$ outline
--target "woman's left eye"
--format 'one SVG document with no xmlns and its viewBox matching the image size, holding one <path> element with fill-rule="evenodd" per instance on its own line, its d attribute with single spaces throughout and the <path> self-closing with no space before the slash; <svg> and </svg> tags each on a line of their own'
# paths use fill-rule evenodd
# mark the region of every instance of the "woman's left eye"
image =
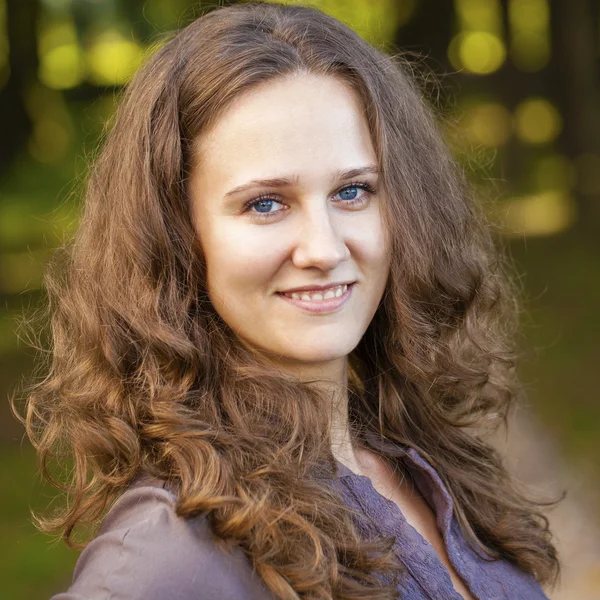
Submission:
<svg viewBox="0 0 600 600">
<path fill-rule="evenodd" d="M 374 193 L 374 189 L 370 186 L 366 184 L 352 184 L 352 185 L 345 187 L 337 193 L 341 196 L 342 200 L 350 201 L 357 200 L 357 190 L 362 190 L 368 193 L 360 196 L 358 200 L 362 200 L 364 196 Z"/>
</svg>

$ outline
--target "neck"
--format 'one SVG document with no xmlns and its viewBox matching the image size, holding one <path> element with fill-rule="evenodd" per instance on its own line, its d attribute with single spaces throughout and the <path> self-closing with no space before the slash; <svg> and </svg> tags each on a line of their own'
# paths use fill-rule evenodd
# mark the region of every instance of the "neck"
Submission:
<svg viewBox="0 0 600 600">
<path fill-rule="evenodd" d="M 348 420 L 348 396 L 347 373 L 347 360 L 344 366 L 343 378 L 338 382 L 337 386 L 332 389 L 332 404 L 331 408 L 332 412 L 331 427 L 331 447 L 334 458 L 343 464 L 355 473 L 362 474 L 362 470 L 359 461 L 359 456 L 357 448 L 353 443 Z"/>
<path fill-rule="evenodd" d="M 313 367 L 306 367 L 296 370 L 296 374 L 307 380 L 316 380 L 321 387 L 326 391 L 330 399 L 331 421 L 330 437 L 332 453 L 335 459 L 343 464 L 357 474 L 362 474 L 364 469 L 360 467 L 356 448 L 353 444 L 348 419 L 348 360 L 346 356 L 340 360 L 333 361 Z"/>
<path fill-rule="evenodd" d="M 335 459 L 343 464 L 357 474 L 362 474 L 364 470 L 359 465 L 357 449 L 353 446 L 348 419 L 348 357 L 317 365 L 302 365 L 290 363 L 281 363 L 281 360 L 272 362 L 284 370 L 293 372 L 297 376 L 306 380 L 315 380 L 327 391 L 331 401 L 330 407 L 331 413 L 331 428 L 330 432 L 332 453 Z"/>
</svg>

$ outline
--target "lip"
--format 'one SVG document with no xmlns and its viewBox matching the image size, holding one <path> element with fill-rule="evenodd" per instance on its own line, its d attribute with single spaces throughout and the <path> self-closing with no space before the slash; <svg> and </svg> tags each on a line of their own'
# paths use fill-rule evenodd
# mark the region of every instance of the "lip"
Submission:
<svg viewBox="0 0 600 600">
<path fill-rule="evenodd" d="M 354 283 L 349 283 L 348 288 L 342 296 L 320 301 L 304 301 L 300 299 L 294 299 L 287 296 L 281 292 L 277 292 L 277 296 L 297 307 L 311 313 L 316 313 L 320 314 L 325 313 L 330 313 L 339 310 L 349 299 L 352 293 L 354 287 Z M 316 289 L 327 289 L 333 286 L 328 286 L 324 288 L 314 287 L 305 289 L 315 290 Z"/>
<path fill-rule="evenodd" d="M 280 291 L 276 292 L 282 294 L 296 292 L 305 291 L 326 290 L 331 288 L 343 285 L 350 285 L 355 283 L 355 281 L 343 281 L 341 282 L 337 282 L 321 285 L 316 284 L 303 286 Z"/>
</svg>

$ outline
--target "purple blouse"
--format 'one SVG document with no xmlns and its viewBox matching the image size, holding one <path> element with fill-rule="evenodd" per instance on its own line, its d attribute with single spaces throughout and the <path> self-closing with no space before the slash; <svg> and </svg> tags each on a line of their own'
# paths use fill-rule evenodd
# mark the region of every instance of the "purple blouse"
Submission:
<svg viewBox="0 0 600 600">
<path fill-rule="evenodd" d="M 274 598 L 240 549 L 228 553 L 215 543 L 205 516 L 185 520 L 175 514 L 175 496 L 163 487 L 163 482 L 144 476 L 136 481 L 117 501 L 104 520 L 98 534 L 82 552 L 75 567 L 72 584 L 67 592 L 55 595 L 51 600 L 269 600 Z M 469 548 L 454 517 L 451 497 L 435 470 L 415 450 L 384 442 L 386 453 L 402 456 L 419 491 L 434 510 L 450 561 L 474 597 L 479 600 L 548 600 L 537 581 L 507 561 L 489 561 Z M 461 600 L 462 596 L 454 590 L 449 573 L 430 544 L 406 520 L 397 505 L 377 492 L 368 477 L 356 474 L 339 462 L 335 481 L 348 505 L 365 517 L 364 525 L 374 522 L 385 535 L 396 536 L 395 551 L 408 571 L 398 588 L 398 598 L 410 600 Z M 382 448 L 382 442 L 371 436 L 371 443 Z"/>
</svg>

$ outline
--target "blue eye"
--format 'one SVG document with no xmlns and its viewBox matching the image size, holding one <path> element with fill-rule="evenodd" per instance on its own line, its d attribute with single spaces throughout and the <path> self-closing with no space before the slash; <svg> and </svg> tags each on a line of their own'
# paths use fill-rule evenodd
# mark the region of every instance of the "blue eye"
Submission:
<svg viewBox="0 0 600 600">
<path fill-rule="evenodd" d="M 282 211 L 278 210 L 272 211 L 273 203 L 280 204 L 278 201 L 273 198 L 267 197 L 259 197 L 259 199 L 250 201 L 246 207 L 245 212 L 249 212 L 261 218 L 269 218 L 273 215 Z"/>
<path fill-rule="evenodd" d="M 344 205 L 352 207 L 355 206 L 359 207 L 367 204 L 371 196 L 376 193 L 376 190 L 370 185 L 366 183 L 352 183 L 338 191 L 336 195 L 339 195 Z M 359 195 L 359 190 L 363 192 Z"/>
<path fill-rule="evenodd" d="M 352 200 L 356 198 L 356 194 L 358 189 L 360 189 L 356 186 L 352 186 L 352 187 L 345 188 L 341 191 L 339 193 L 343 200 Z"/>
<path fill-rule="evenodd" d="M 269 209 L 272 205 L 273 201 L 274 200 L 266 198 L 258 201 L 253 206 L 257 207 L 257 211 L 263 213 L 269 213 Z M 261 210 L 261 209 L 265 209 L 266 210 Z"/>
</svg>

